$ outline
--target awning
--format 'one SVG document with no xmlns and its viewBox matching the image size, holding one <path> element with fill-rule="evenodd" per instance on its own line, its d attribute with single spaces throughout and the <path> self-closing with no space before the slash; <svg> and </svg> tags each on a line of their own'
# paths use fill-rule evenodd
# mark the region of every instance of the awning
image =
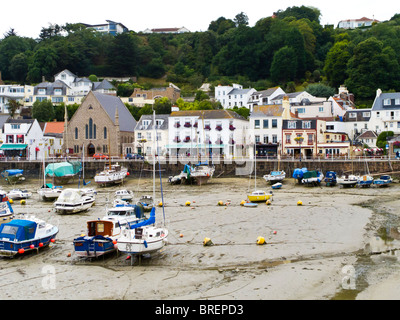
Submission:
<svg viewBox="0 0 400 320">
<path fill-rule="evenodd" d="M 0 150 L 22 150 L 26 149 L 28 145 L 26 144 L 3 144 L 2 146 L 1 144 Z"/>
</svg>

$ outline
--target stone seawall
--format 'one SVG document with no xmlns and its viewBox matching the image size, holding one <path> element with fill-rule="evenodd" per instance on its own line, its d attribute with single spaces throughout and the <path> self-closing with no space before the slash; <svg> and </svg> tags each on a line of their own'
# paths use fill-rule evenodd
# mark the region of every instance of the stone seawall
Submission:
<svg viewBox="0 0 400 320">
<path fill-rule="evenodd" d="M 301 160 L 281 160 L 279 163 L 279 169 L 285 171 L 287 177 L 291 177 L 294 169 L 305 167 L 309 170 L 321 170 L 324 174 L 328 171 L 334 171 L 340 174 L 347 173 L 364 174 L 368 172 L 372 175 L 377 175 L 381 173 L 388 173 L 394 176 L 400 175 L 400 160 L 376 159 L 369 159 L 366 161 L 363 159 L 355 160 Z M 247 176 L 253 172 L 253 168 L 254 162 L 250 160 L 246 161 L 221 161 L 214 162 L 215 170 L 214 177 L 225 177 L 242 175 Z M 42 173 L 43 161 L 2 161 L 0 164 L 0 172 L 9 169 L 24 169 L 25 175 L 32 178 L 39 178 Z M 152 177 L 153 164 L 145 161 L 137 160 L 119 160 L 119 164 L 127 166 L 131 176 L 136 177 Z M 185 163 L 180 161 L 173 163 L 164 161 L 160 164 L 156 163 L 157 176 L 160 168 L 162 176 L 166 177 L 180 173 L 183 170 Z M 108 162 L 100 160 L 90 160 L 85 162 L 85 177 L 92 178 L 97 172 L 101 171 Z M 256 167 L 257 176 L 262 176 L 270 171 L 278 169 L 278 161 L 274 160 L 257 160 Z"/>
</svg>

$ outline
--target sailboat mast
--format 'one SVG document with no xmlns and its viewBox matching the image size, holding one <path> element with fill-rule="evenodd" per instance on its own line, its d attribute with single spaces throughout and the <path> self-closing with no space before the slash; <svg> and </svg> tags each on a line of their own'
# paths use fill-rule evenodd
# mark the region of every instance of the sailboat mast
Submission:
<svg viewBox="0 0 400 320">
<path fill-rule="evenodd" d="M 155 200 L 155 165 L 156 147 L 156 138 L 157 140 L 156 133 L 156 123 L 155 116 L 155 112 L 153 109 L 153 132 L 154 136 L 153 143 L 153 203 Z"/>
</svg>

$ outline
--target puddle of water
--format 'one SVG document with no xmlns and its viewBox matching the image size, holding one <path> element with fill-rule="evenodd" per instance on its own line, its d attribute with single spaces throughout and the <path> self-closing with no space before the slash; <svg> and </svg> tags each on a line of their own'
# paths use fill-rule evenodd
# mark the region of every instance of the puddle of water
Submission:
<svg viewBox="0 0 400 320">
<path fill-rule="evenodd" d="M 400 260 L 400 235 L 399 228 L 395 227 L 381 227 L 375 236 L 371 238 L 369 242 L 365 247 L 364 254 L 359 255 L 354 266 L 354 288 L 348 289 L 343 288 L 332 297 L 332 300 L 355 300 L 360 292 L 368 288 L 371 277 L 378 276 L 383 267 L 385 272 L 389 273 L 398 268 L 398 263 Z M 376 258 L 378 255 L 382 259 Z"/>
</svg>

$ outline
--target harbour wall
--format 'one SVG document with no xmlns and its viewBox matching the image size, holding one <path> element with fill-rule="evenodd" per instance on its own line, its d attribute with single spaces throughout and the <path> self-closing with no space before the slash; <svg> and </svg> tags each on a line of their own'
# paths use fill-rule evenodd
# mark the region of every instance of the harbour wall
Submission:
<svg viewBox="0 0 400 320">
<path fill-rule="evenodd" d="M 340 174 L 365 174 L 369 172 L 372 176 L 387 173 L 393 176 L 400 176 L 400 160 L 390 159 L 379 159 L 333 160 L 282 160 L 278 162 L 277 160 L 257 160 L 256 165 L 256 173 L 259 178 L 274 170 L 284 170 L 287 177 L 291 177 L 293 172 L 297 168 L 301 168 L 305 167 L 309 170 L 321 170 L 324 174 L 328 171 L 334 171 Z M 215 167 L 214 177 L 226 177 L 254 175 L 254 160 L 240 160 L 225 161 L 221 160 L 212 162 Z M 0 164 L 0 172 L 9 169 L 23 169 L 25 176 L 32 178 L 41 178 L 43 165 L 43 161 L 2 161 Z M 141 160 L 119 160 L 112 163 L 116 162 L 127 167 L 131 177 L 151 177 L 153 173 L 153 163 Z M 169 177 L 180 173 L 187 162 L 183 161 L 161 161 L 160 163 L 156 162 L 157 177 L 160 170 L 162 177 Z M 85 162 L 85 177 L 89 178 L 93 178 L 96 173 L 102 171 L 109 162 L 101 160 L 90 160 Z M 47 162 L 46 165 L 52 162 Z"/>
</svg>

